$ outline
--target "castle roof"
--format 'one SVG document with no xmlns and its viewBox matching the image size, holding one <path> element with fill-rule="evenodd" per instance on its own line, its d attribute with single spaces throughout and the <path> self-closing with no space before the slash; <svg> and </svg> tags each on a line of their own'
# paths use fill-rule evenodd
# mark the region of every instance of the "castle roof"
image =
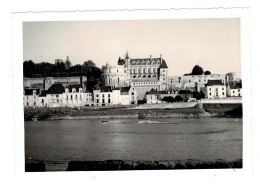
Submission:
<svg viewBox="0 0 260 185">
<path fill-rule="evenodd" d="M 164 59 L 162 59 L 162 62 L 160 66 L 158 67 L 161 68 L 168 68 L 168 67 Z"/>
<path fill-rule="evenodd" d="M 65 90 L 64 86 L 61 84 L 52 84 L 52 86 L 48 89 L 47 94 L 62 94 Z"/>
<path fill-rule="evenodd" d="M 208 80 L 208 84 L 207 82 L 206 86 L 222 85 L 225 85 L 220 81 L 222 80 Z"/>
<path fill-rule="evenodd" d="M 129 59 L 128 50 L 126 53 L 125 59 Z"/>
</svg>

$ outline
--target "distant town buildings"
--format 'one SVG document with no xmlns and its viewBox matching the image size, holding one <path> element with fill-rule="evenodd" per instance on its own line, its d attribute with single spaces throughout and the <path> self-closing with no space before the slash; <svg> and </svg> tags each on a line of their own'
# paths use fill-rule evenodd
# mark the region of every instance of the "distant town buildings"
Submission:
<svg viewBox="0 0 260 185">
<path fill-rule="evenodd" d="M 119 56 L 118 65 L 114 66 L 107 64 L 102 67 L 102 84 L 98 84 L 93 87 L 88 87 L 88 80 L 86 76 L 72 77 L 56 77 L 34 78 L 24 78 L 24 107 L 70 107 L 93 106 L 131 105 L 135 105 L 143 101 L 148 104 L 156 104 L 164 102 L 181 101 L 189 101 L 202 98 L 211 99 L 222 99 L 228 97 L 242 97 L 242 82 L 240 73 L 217 74 L 207 75 L 170 76 L 168 76 L 168 67 L 161 54 L 159 58 L 148 57 L 150 58 L 130 58 L 128 51 L 122 60 Z M 97 81 L 96 79 L 89 79 L 91 83 Z"/>
</svg>

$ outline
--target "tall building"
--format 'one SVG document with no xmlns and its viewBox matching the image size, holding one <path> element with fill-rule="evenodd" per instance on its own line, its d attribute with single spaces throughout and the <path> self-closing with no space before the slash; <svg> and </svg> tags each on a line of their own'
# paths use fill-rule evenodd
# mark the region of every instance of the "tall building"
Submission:
<svg viewBox="0 0 260 185">
<path fill-rule="evenodd" d="M 142 100 L 145 96 L 146 92 L 148 92 L 152 89 L 159 90 L 168 90 L 168 69 L 167 65 L 161 54 L 159 58 L 152 58 L 152 55 L 148 58 L 130 58 L 128 51 L 122 60 L 119 56 L 118 65 L 114 66 L 108 65 L 102 67 L 103 72 L 102 77 L 102 81 L 105 86 L 119 87 L 128 86 L 135 87 L 138 95 L 138 100 Z"/>
</svg>

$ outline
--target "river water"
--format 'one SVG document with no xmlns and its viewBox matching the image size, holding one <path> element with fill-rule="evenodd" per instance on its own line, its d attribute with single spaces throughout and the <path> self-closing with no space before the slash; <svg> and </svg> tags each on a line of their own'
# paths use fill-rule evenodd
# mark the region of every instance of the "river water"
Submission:
<svg viewBox="0 0 260 185">
<path fill-rule="evenodd" d="M 230 160 L 242 159 L 242 119 L 232 118 L 160 118 L 147 120 L 129 119 L 112 119 L 102 123 L 102 119 L 80 120 L 68 120 L 40 121 L 36 122 L 30 121 L 25 122 L 25 160 L 39 160 L 45 162 L 47 171 L 55 171 L 66 170 L 69 161 L 74 160 L 164 160 L 182 160 L 191 159 L 204 161 L 221 159 Z"/>
</svg>

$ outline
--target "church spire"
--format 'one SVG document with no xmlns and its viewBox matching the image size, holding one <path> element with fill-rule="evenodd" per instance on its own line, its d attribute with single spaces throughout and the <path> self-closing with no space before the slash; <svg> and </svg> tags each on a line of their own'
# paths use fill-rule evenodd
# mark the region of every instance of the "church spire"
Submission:
<svg viewBox="0 0 260 185">
<path fill-rule="evenodd" d="M 128 50 L 126 53 L 125 59 L 129 59 Z"/>
</svg>

